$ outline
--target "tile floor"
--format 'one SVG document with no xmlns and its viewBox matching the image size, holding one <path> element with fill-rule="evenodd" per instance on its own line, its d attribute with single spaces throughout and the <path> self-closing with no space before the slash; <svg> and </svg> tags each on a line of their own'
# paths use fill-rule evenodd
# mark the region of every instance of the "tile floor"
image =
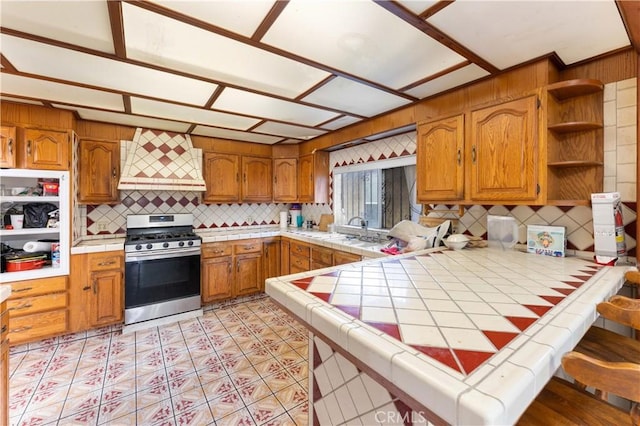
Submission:
<svg viewBox="0 0 640 426">
<path fill-rule="evenodd" d="M 104 424 L 121 425 L 306 425 L 308 417 L 308 335 L 305 328 L 281 310 L 267 296 L 208 308 L 202 317 L 126 334 L 119 329 L 108 328 L 92 335 L 70 335 L 36 343 L 10 348 L 10 425 L 99 425 Z"/>
</svg>

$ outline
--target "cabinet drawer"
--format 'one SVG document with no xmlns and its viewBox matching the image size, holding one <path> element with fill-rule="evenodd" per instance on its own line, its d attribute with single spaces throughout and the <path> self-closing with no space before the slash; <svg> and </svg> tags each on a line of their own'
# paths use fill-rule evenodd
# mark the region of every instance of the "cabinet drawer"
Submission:
<svg viewBox="0 0 640 426">
<path fill-rule="evenodd" d="M 290 244 L 290 253 L 306 257 L 310 257 L 310 247 L 307 245 L 292 241 Z"/>
<path fill-rule="evenodd" d="M 48 312 L 22 316 L 17 318 L 12 318 L 10 322 L 9 333 L 9 340 L 11 345 L 39 338 L 51 336 L 62 333 L 67 332 L 67 309 L 62 309 Z"/>
<path fill-rule="evenodd" d="M 234 254 L 240 254 L 260 252 L 262 251 L 262 245 L 260 239 L 252 239 L 248 240 L 243 240 L 239 242 L 234 243 L 233 248 L 234 246 Z"/>
<path fill-rule="evenodd" d="M 333 254 L 332 250 L 326 248 L 311 246 L 311 258 L 313 263 L 322 265 L 327 266 L 332 266 L 333 262 Z"/>
<path fill-rule="evenodd" d="M 306 257 L 299 256 L 292 253 L 290 257 L 290 264 L 291 272 L 293 273 L 295 267 L 296 272 L 303 271 L 310 271 L 310 258 Z"/>
<path fill-rule="evenodd" d="M 123 266 L 123 255 L 119 253 L 113 253 L 115 254 L 106 255 L 102 254 L 98 255 L 90 255 L 89 260 L 89 270 L 92 271 L 108 270 L 115 269 L 121 269 Z"/>
<path fill-rule="evenodd" d="M 55 277 L 43 279 L 31 280 L 16 282 L 11 284 L 12 290 L 11 295 L 8 300 L 10 300 L 28 296 L 32 296 L 56 292 L 66 291 L 67 287 L 67 276 L 63 276 L 59 277 Z"/>
<path fill-rule="evenodd" d="M 225 256 L 232 255 L 232 248 L 231 244 L 227 243 L 208 243 L 200 247 L 201 249 L 202 257 L 207 258 Z"/>
<path fill-rule="evenodd" d="M 7 305 L 12 319 L 21 316 L 49 310 L 66 308 L 67 304 L 67 297 L 66 293 L 57 293 L 53 294 L 40 296 L 28 297 L 12 300 L 8 300 Z"/>
<path fill-rule="evenodd" d="M 334 254 L 334 265 L 340 265 L 355 262 L 362 260 L 362 256 L 351 253 L 340 251 L 336 251 Z"/>
</svg>

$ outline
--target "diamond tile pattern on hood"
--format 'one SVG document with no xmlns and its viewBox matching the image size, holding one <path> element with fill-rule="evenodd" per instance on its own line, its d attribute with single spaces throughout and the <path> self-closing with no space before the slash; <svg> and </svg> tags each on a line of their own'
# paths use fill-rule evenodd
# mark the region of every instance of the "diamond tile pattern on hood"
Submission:
<svg viewBox="0 0 640 426">
<path fill-rule="evenodd" d="M 201 149 L 194 148 L 189 135 L 175 134 L 170 134 L 166 132 L 155 132 L 151 130 L 138 128 L 132 142 L 125 142 L 126 150 L 126 157 L 118 189 L 123 190 L 163 190 L 202 191 L 206 190 L 202 172 L 202 153 Z"/>
</svg>

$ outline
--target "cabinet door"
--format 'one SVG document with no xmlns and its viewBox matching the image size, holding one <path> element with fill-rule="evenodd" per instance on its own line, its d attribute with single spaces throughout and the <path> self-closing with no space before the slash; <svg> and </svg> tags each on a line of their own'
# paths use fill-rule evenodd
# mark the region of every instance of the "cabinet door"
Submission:
<svg viewBox="0 0 640 426">
<path fill-rule="evenodd" d="M 202 261 L 201 280 L 201 285 L 202 301 L 206 303 L 221 299 L 232 297 L 232 279 L 233 275 L 232 266 L 232 256 L 224 256 L 215 258 L 205 259 Z"/>
<path fill-rule="evenodd" d="M 4 301 L 0 306 L 0 424 L 7 425 L 9 424 L 8 411 L 8 385 L 9 377 L 8 371 L 9 358 L 8 325 L 8 318 L 9 314 L 6 308 L 6 304 Z"/>
<path fill-rule="evenodd" d="M 69 134 L 65 131 L 60 131 L 36 129 L 25 129 L 25 168 L 49 170 L 69 170 Z"/>
<path fill-rule="evenodd" d="M 100 326 L 122 321 L 123 315 L 123 287 L 122 272 L 118 270 L 92 272 L 90 281 L 92 289 L 90 318 L 92 326 Z"/>
<path fill-rule="evenodd" d="M 280 269 L 281 275 L 286 275 L 290 274 L 290 241 L 287 239 L 282 239 L 280 243 L 280 258 L 281 260 L 280 265 Z"/>
<path fill-rule="evenodd" d="M 281 248 L 279 240 L 266 241 L 266 239 L 263 243 L 263 251 L 264 255 L 263 259 L 264 271 L 264 279 L 280 276 L 281 274 L 280 270 L 281 264 Z M 264 282 L 261 288 L 261 290 L 264 290 Z"/>
<path fill-rule="evenodd" d="M 314 202 L 314 187 L 313 183 L 314 179 L 313 160 L 313 154 L 310 154 L 300 157 L 298 164 L 298 174 L 297 178 L 298 186 L 298 201 L 303 202 Z"/>
<path fill-rule="evenodd" d="M 234 296 L 244 295 L 259 292 L 263 288 L 262 271 L 262 253 L 250 254 L 238 256 L 235 257 L 235 277 L 234 281 L 235 287 Z"/>
<path fill-rule="evenodd" d="M 16 150 L 16 128 L 8 126 L 0 126 L 0 167 L 5 168 L 16 168 L 16 158 L 15 154 Z"/>
<path fill-rule="evenodd" d="M 274 178 L 273 200 L 276 202 L 295 202 L 297 199 L 297 159 L 288 158 L 290 159 L 273 159 Z"/>
<path fill-rule="evenodd" d="M 270 158 L 252 157 L 248 157 L 242 156 L 242 200 L 250 202 L 268 202 L 272 201 L 272 192 L 273 188 L 272 181 L 273 177 L 272 166 L 272 161 Z"/>
<path fill-rule="evenodd" d="M 467 149 L 467 156 L 471 159 L 470 196 L 472 200 L 535 200 L 538 194 L 537 187 L 538 150 L 537 133 L 537 96 L 531 96 L 478 110 L 471 112 L 471 132 L 470 143 Z"/>
<path fill-rule="evenodd" d="M 334 265 L 341 265 L 349 263 L 356 262 L 362 260 L 362 256 L 351 253 L 340 251 L 335 251 L 333 257 Z"/>
<path fill-rule="evenodd" d="M 79 179 L 80 186 L 79 197 L 79 201 L 85 203 L 119 203 L 117 186 L 118 182 L 120 165 L 120 151 L 118 142 L 103 141 L 83 140 L 80 143 L 80 164 L 79 168 L 80 172 Z"/>
<path fill-rule="evenodd" d="M 464 118 L 462 114 L 457 116 L 419 125 L 417 133 L 418 138 L 417 147 L 417 198 L 420 202 L 455 200 L 463 199 L 464 195 L 463 151 L 464 145 Z"/>
<path fill-rule="evenodd" d="M 204 153 L 204 176 L 207 189 L 204 195 L 204 202 L 240 202 L 239 161 L 239 156 L 232 154 Z"/>
</svg>

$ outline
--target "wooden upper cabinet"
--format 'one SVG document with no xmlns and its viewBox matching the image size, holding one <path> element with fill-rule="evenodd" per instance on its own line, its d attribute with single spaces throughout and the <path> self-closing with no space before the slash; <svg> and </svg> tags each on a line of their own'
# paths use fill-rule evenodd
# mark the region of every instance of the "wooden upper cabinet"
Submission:
<svg viewBox="0 0 640 426">
<path fill-rule="evenodd" d="M 242 168 L 242 201 L 255 202 L 271 202 L 273 197 L 273 189 L 272 182 L 273 178 L 272 163 L 271 158 L 243 156 L 241 160 Z"/>
<path fill-rule="evenodd" d="M 82 203 L 99 203 L 103 204 L 118 203 L 119 199 L 117 187 L 120 173 L 120 150 L 118 142 L 110 141 L 80 140 L 79 193 L 79 201 Z"/>
<path fill-rule="evenodd" d="M 295 202 L 297 199 L 297 175 L 298 161 L 294 158 L 286 158 L 282 159 L 274 159 L 273 162 L 274 177 L 273 190 L 273 202 Z"/>
<path fill-rule="evenodd" d="M 327 203 L 329 200 L 329 152 L 318 151 L 314 153 L 300 156 L 298 163 L 298 201 L 309 203 Z"/>
<path fill-rule="evenodd" d="M 460 200 L 464 198 L 464 114 L 422 124 L 417 127 L 417 200 L 424 202 L 432 200 Z"/>
<path fill-rule="evenodd" d="M 17 144 L 16 135 L 16 127 L 10 126 L 0 126 L 0 168 L 16 168 L 16 142 Z"/>
<path fill-rule="evenodd" d="M 204 195 L 204 202 L 238 202 L 241 200 L 240 193 L 240 173 L 239 169 L 240 163 L 240 157 L 235 154 L 225 154 L 209 152 L 204 152 L 204 177 L 207 188 Z"/>
<path fill-rule="evenodd" d="M 537 136 L 538 118 L 537 110 L 538 96 L 532 95 L 523 98 L 472 111 L 470 118 L 470 136 L 465 154 L 470 160 L 470 199 L 482 201 L 530 200 L 535 201 L 538 196 L 538 140 Z"/>
<path fill-rule="evenodd" d="M 50 170 L 69 170 L 69 154 L 70 136 L 67 131 L 61 131 L 29 128 L 24 130 L 24 138 L 23 161 L 22 168 Z"/>
</svg>

